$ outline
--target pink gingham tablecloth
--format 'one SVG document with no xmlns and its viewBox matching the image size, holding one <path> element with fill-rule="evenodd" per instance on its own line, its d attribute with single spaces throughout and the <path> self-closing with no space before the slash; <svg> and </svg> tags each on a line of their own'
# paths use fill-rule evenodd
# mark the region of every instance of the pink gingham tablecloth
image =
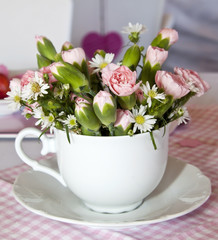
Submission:
<svg viewBox="0 0 218 240">
<path fill-rule="evenodd" d="M 168 221 L 155 224 L 124 228 L 125 229 L 104 229 L 64 223 L 49 219 L 35 214 L 27 210 L 18 203 L 16 201 L 12 195 L 12 186 L 13 182 L 18 175 L 30 167 L 23 165 L 15 167 L 0 172 L 0 240 L 7 240 L 15 239 L 24 240 L 53 240 L 57 239 L 66 240 L 70 239 L 81 240 L 120 240 L 171 239 L 185 240 L 196 239 L 204 240 L 209 239 L 217 239 L 218 229 L 218 134 L 218 106 L 208 106 L 204 108 L 200 106 L 190 106 L 189 110 L 191 117 L 191 121 L 188 125 L 177 128 L 170 138 L 170 155 L 197 166 L 203 173 L 211 179 L 212 187 L 212 193 L 208 201 L 195 211 L 181 217 Z"/>
</svg>

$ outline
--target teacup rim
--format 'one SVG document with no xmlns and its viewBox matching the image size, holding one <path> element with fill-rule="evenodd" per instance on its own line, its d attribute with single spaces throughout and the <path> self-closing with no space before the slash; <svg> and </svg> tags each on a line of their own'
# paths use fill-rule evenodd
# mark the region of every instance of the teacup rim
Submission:
<svg viewBox="0 0 218 240">
<path fill-rule="evenodd" d="M 133 136 L 128 135 L 116 136 L 94 136 L 78 134 L 73 132 L 69 132 L 70 136 L 72 135 L 74 137 L 76 136 L 78 138 L 87 138 L 104 139 L 113 139 L 126 138 L 131 137 L 129 138 L 134 138 L 142 136 L 146 136 L 150 135 L 151 132 L 139 133 L 131 135 Z M 166 135 L 169 128 L 169 124 L 166 125 L 158 129 L 152 131 L 153 134 L 155 135 L 161 133 L 159 132 L 163 132 L 163 136 Z M 55 128 L 54 133 L 57 132 L 65 133 L 66 135 L 66 132 L 62 130 L 56 129 Z"/>
</svg>

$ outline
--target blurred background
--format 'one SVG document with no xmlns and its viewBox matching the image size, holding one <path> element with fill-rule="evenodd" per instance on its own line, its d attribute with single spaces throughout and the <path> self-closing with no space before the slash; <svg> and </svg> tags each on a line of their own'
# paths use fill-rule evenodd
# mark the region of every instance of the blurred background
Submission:
<svg viewBox="0 0 218 240">
<path fill-rule="evenodd" d="M 31 68 L 36 68 L 36 54 L 35 35 L 44 35 L 51 39 L 58 51 L 65 40 L 71 41 L 76 47 L 83 46 L 90 55 L 94 48 L 100 46 L 104 47 L 108 50 L 114 51 L 117 55 L 117 61 L 120 60 L 124 50 L 121 45 L 127 44 L 128 40 L 126 35 L 121 34 L 122 27 L 128 25 L 128 21 L 134 23 L 138 22 L 147 26 L 147 32 L 142 35 L 141 44 L 146 48 L 158 32 L 163 27 L 174 27 L 179 33 L 179 40 L 171 49 L 169 53 L 169 57 L 164 67 L 171 69 L 175 65 L 200 71 L 218 71 L 218 0 L 151 0 L 66 0 L 0 0 L 0 25 L 1 29 L 0 50 L 0 64 L 5 64 L 12 70 L 17 70 Z"/>
<path fill-rule="evenodd" d="M 216 0 L 171 0 L 167 0 L 165 6 L 164 12 L 169 14 L 173 17 L 174 21 L 173 27 L 179 32 L 179 41 L 170 49 L 169 56 L 167 60 L 167 66 L 172 68 L 173 66 L 177 65 L 181 66 L 185 68 L 191 68 L 197 71 L 204 72 L 218 72 L 218 1 Z"/>
</svg>

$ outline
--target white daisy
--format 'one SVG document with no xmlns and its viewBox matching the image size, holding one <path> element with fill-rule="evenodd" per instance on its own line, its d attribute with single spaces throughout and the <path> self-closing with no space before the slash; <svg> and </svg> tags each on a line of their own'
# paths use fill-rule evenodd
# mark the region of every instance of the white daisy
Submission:
<svg viewBox="0 0 218 240">
<path fill-rule="evenodd" d="M 70 128 L 69 129 L 75 128 L 77 125 L 76 117 L 73 115 L 68 115 L 66 120 L 63 121 L 65 125 L 66 125 Z"/>
<path fill-rule="evenodd" d="M 53 114 L 50 113 L 49 116 L 46 116 L 42 114 L 40 119 L 35 123 L 36 127 L 37 125 L 41 125 L 41 130 L 43 130 L 47 128 L 50 128 L 50 133 L 52 133 L 54 129 L 55 121 L 54 123 L 55 118 L 54 118 Z"/>
<path fill-rule="evenodd" d="M 37 119 L 40 119 L 34 124 L 36 125 L 40 125 L 43 121 L 45 117 L 45 115 L 43 111 L 42 107 L 38 107 L 38 108 L 33 109 L 33 117 Z"/>
<path fill-rule="evenodd" d="M 10 97 L 4 98 L 9 101 L 9 105 L 8 105 L 11 109 L 16 110 L 20 108 L 21 106 L 20 102 L 21 100 L 21 93 L 22 95 L 21 86 L 20 79 L 15 78 L 13 79 L 12 79 L 10 83 L 10 87 L 11 91 L 7 92 L 7 95 Z"/>
<path fill-rule="evenodd" d="M 38 76 L 37 72 L 35 72 L 35 77 L 31 79 L 29 83 L 23 87 L 22 98 L 25 100 L 34 99 L 32 100 L 37 100 L 38 96 L 42 96 L 48 93 L 48 92 L 45 90 L 49 88 L 49 86 L 42 78 Z"/>
<path fill-rule="evenodd" d="M 174 119 L 172 118 L 176 119 L 177 123 L 177 125 L 183 124 L 181 123 L 188 124 L 186 123 L 190 120 L 190 116 L 186 107 L 184 106 L 182 107 L 181 107 L 177 109 L 173 112 L 170 114 L 168 118 L 170 119 Z"/>
<path fill-rule="evenodd" d="M 178 118 L 177 122 L 178 120 L 178 125 L 183 124 L 181 123 L 187 124 L 188 122 L 189 120 L 190 122 L 190 116 L 186 107 L 184 106 L 180 108 L 179 107 L 178 114 L 181 115 L 181 116 L 182 117 Z"/>
<path fill-rule="evenodd" d="M 114 54 L 112 53 L 107 53 L 105 56 L 105 57 L 100 56 L 102 55 L 96 54 L 94 58 L 92 58 L 92 61 L 89 61 L 90 65 L 90 67 L 95 68 L 95 70 L 93 72 L 95 73 L 100 71 L 105 67 L 112 62 L 114 58 Z"/>
<path fill-rule="evenodd" d="M 144 25 L 137 23 L 133 25 L 132 23 L 129 23 L 128 26 L 123 27 L 122 33 L 130 34 L 135 33 L 140 33 L 140 34 L 146 31 L 146 27 Z"/>
<path fill-rule="evenodd" d="M 141 105 L 139 109 L 140 110 L 132 108 L 132 113 L 130 113 L 130 121 L 133 123 L 135 123 L 133 129 L 134 134 L 138 128 L 139 129 L 141 133 L 149 131 L 147 132 L 150 132 L 151 131 L 153 127 L 156 122 L 156 119 L 154 119 L 154 116 L 149 115 L 145 115 L 147 109 L 146 106 Z"/>
<path fill-rule="evenodd" d="M 158 89 L 156 85 L 154 84 L 151 89 L 150 86 L 150 85 L 148 81 L 147 81 L 145 86 L 143 83 L 142 88 L 142 89 L 144 93 L 147 97 L 147 102 L 149 107 L 151 107 L 152 103 L 152 99 L 155 99 L 160 101 L 165 99 L 165 94 L 163 93 L 158 93 L 157 91 Z"/>
<path fill-rule="evenodd" d="M 50 131 L 51 130 L 52 132 L 52 128 L 54 125 L 54 121 L 55 119 L 52 113 L 48 114 L 50 115 L 48 116 L 47 117 L 43 111 L 42 107 L 38 107 L 33 110 L 33 117 L 39 119 L 35 124 L 36 125 L 41 125 L 41 128 L 42 130 L 46 128 L 51 127 Z"/>
</svg>

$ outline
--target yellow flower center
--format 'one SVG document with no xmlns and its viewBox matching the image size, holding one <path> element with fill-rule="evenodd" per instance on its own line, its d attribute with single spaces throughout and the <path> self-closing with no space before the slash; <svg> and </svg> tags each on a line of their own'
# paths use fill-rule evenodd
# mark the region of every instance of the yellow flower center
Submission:
<svg viewBox="0 0 218 240">
<path fill-rule="evenodd" d="M 35 93 L 41 92 L 40 91 L 41 89 L 39 84 L 36 82 L 34 82 L 31 87 L 31 90 Z"/>
<path fill-rule="evenodd" d="M 142 125 L 145 121 L 144 117 L 140 115 L 136 116 L 135 119 L 136 123 Z"/>
<path fill-rule="evenodd" d="M 71 126 L 75 126 L 76 124 L 76 123 L 75 119 L 71 119 L 69 122 L 69 123 Z"/>
<path fill-rule="evenodd" d="M 184 113 L 184 111 L 181 107 L 178 111 L 178 113 L 181 117 Z"/>
<path fill-rule="evenodd" d="M 148 96 L 152 98 L 154 98 L 158 95 L 157 94 L 155 91 L 151 90 L 148 92 Z"/>
<path fill-rule="evenodd" d="M 48 122 L 53 122 L 54 120 L 54 116 L 53 115 L 49 115 L 48 120 L 50 121 Z"/>
<path fill-rule="evenodd" d="M 16 95 L 15 97 L 14 95 L 14 101 L 16 102 L 20 102 L 21 99 L 20 96 Z"/>
<path fill-rule="evenodd" d="M 101 69 L 105 68 L 108 64 L 109 63 L 104 62 L 100 64 L 100 69 Z"/>
</svg>

